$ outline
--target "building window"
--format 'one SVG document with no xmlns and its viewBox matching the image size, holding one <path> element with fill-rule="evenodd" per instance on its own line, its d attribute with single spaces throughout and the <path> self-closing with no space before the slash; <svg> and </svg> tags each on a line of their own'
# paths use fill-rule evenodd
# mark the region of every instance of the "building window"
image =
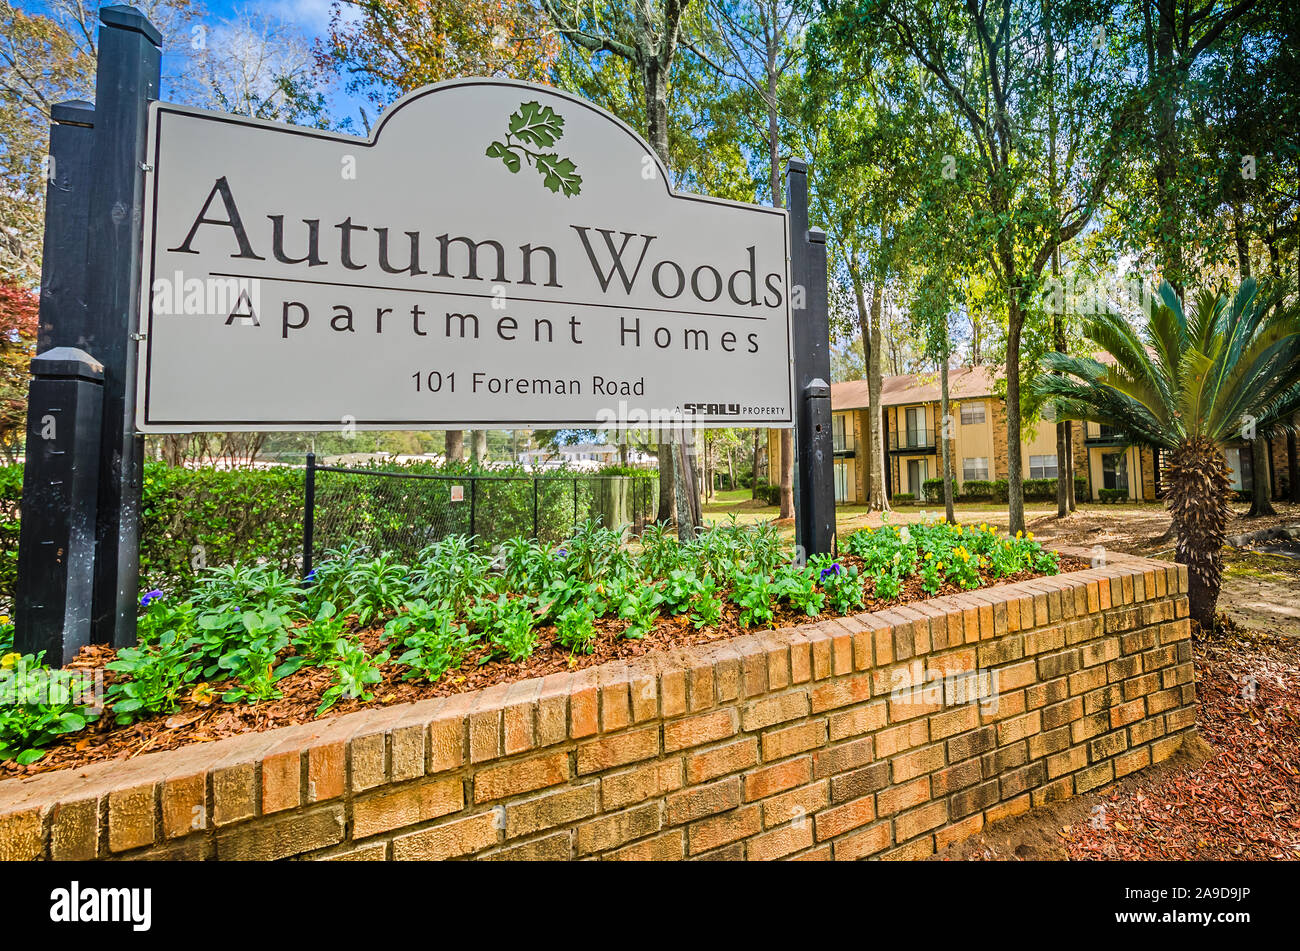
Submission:
<svg viewBox="0 0 1300 951">
<path fill-rule="evenodd" d="M 846 462 L 837 462 L 834 466 L 834 485 L 835 501 L 838 503 L 848 501 L 848 467 Z"/>
<path fill-rule="evenodd" d="M 1107 489 L 1121 489 L 1127 491 L 1129 487 L 1128 478 L 1128 465 L 1127 453 L 1118 452 L 1102 454 L 1103 486 Z"/>
<path fill-rule="evenodd" d="M 834 415 L 832 418 L 832 428 L 833 452 L 842 452 L 852 448 L 848 443 L 847 436 L 846 417 L 842 415 Z"/>
<path fill-rule="evenodd" d="M 1056 478 L 1058 473 L 1057 466 L 1057 455 L 1029 455 L 1029 474 L 1031 479 L 1043 479 Z"/>
<path fill-rule="evenodd" d="M 962 402 L 960 411 L 961 421 L 962 425 L 981 424 L 986 421 L 985 412 L 985 404 L 982 402 Z"/>
<path fill-rule="evenodd" d="M 989 477 L 988 457 L 968 457 L 963 460 L 963 481 L 980 480 L 986 481 Z"/>
</svg>

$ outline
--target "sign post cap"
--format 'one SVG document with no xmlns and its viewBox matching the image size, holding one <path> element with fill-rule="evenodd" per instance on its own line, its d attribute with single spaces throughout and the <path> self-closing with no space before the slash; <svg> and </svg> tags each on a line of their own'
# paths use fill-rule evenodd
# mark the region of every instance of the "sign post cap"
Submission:
<svg viewBox="0 0 1300 951">
<path fill-rule="evenodd" d="M 104 378 L 104 365 L 81 349 L 70 347 L 56 347 L 45 351 L 33 358 L 31 368 L 33 375 L 40 377 L 57 377 L 85 379 L 96 382 L 102 382 Z"/>
<path fill-rule="evenodd" d="M 129 5 L 119 4 L 101 8 L 99 14 L 101 22 L 107 26 L 135 31 L 143 35 L 154 45 L 161 48 L 162 36 L 158 29 L 141 11 Z"/>
</svg>

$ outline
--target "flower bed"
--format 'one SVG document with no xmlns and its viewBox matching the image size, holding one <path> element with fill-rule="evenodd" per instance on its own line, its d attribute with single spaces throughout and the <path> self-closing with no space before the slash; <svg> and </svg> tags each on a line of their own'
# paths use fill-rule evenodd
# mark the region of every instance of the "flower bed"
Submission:
<svg viewBox="0 0 1300 951">
<path fill-rule="evenodd" d="M 5 773 L 22 775 L 304 722 L 327 713 L 454 694 L 762 629 L 876 611 L 927 598 L 1086 567 L 1080 559 L 1061 559 L 1029 537 L 1008 538 L 989 526 L 964 527 L 935 523 L 861 531 L 844 539 L 839 557 L 816 556 L 803 565 L 771 526 L 713 528 L 685 546 L 659 527 L 648 530 L 634 549 L 622 544 L 620 533 L 587 523 L 558 547 L 515 538 L 488 555 L 463 538 L 448 538 L 426 550 L 414 566 L 348 549 L 332 553 L 305 586 L 272 567 L 237 566 L 210 571 L 188 596 L 153 591 L 144 596 L 138 648 L 87 648 L 73 666 L 108 669 L 105 709 L 98 715 L 65 699 L 17 696 L 43 673 L 37 658 L 21 658 L 4 645 L 0 687 L 21 701 L 0 705 L 0 749 Z"/>
</svg>

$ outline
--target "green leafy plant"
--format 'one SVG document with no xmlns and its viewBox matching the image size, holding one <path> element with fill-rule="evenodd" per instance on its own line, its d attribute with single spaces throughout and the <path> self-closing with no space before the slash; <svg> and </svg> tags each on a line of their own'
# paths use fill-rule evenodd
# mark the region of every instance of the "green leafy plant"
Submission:
<svg viewBox="0 0 1300 951">
<path fill-rule="evenodd" d="M 809 568 L 813 571 L 833 610 L 841 614 L 848 614 L 864 606 L 865 601 L 860 574 L 856 567 L 846 566 L 829 554 L 812 555 L 809 560 Z"/>
<path fill-rule="evenodd" d="M 444 603 L 431 604 L 421 599 L 406 604 L 400 613 L 385 626 L 384 639 L 394 638 L 406 649 L 398 658 L 398 662 L 411 668 L 403 679 L 423 678 L 431 683 L 437 681 L 444 673 L 461 665 L 467 653 L 478 640 L 478 636 L 470 634 L 465 624 L 458 623 L 450 606 Z"/>
<path fill-rule="evenodd" d="M 762 573 L 743 573 L 737 575 L 733 580 L 731 600 L 740 610 L 739 622 L 742 627 L 749 627 L 757 625 L 770 625 L 774 619 L 773 603 L 776 593 L 769 577 Z"/>
<path fill-rule="evenodd" d="M 588 654 L 593 651 L 595 640 L 595 612 L 589 603 L 584 602 L 567 607 L 557 618 L 555 628 L 556 640 L 571 652 Z"/>
<path fill-rule="evenodd" d="M 201 671 L 179 630 L 166 630 L 154 640 L 144 642 L 134 648 L 119 648 L 114 659 L 105 665 L 106 669 L 127 675 L 124 679 L 109 686 L 105 698 L 118 724 L 127 724 L 147 716 L 176 711 L 186 686 L 199 679 Z"/>
<path fill-rule="evenodd" d="M 81 691 L 69 673 L 49 669 L 43 662 L 44 655 L 17 655 L 11 652 L 0 658 L 0 760 L 14 760 L 20 765 L 32 764 L 45 755 L 45 748 L 61 736 L 80 731 L 99 715 L 92 706 L 82 702 Z"/>
<path fill-rule="evenodd" d="M 389 660 L 389 652 L 385 650 L 371 657 L 359 642 L 341 637 L 335 644 L 336 654 L 325 664 L 334 672 L 334 682 L 322 693 L 322 701 L 316 712 L 317 717 L 321 715 L 341 699 L 357 699 L 367 703 L 373 698 L 367 687 L 382 681 L 381 666 Z"/>
<path fill-rule="evenodd" d="M 476 603 L 469 613 L 470 620 L 483 635 L 494 651 L 483 660 L 502 655 L 511 661 L 518 662 L 530 656 L 536 646 L 537 634 L 535 629 L 536 617 L 527 598 L 513 598 L 501 593 L 496 599 L 485 599 Z"/>
<path fill-rule="evenodd" d="M 619 617 L 629 622 L 621 636 L 630 639 L 640 639 L 652 630 L 659 619 L 661 607 L 664 601 L 663 595 L 654 584 L 645 583 L 625 589 L 619 609 Z"/>
<path fill-rule="evenodd" d="M 813 573 L 807 568 L 791 564 L 778 567 L 773 582 L 773 589 L 776 597 L 789 603 L 794 609 L 802 611 L 809 616 L 819 615 L 826 599 L 825 593 L 819 590 Z"/>
</svg>

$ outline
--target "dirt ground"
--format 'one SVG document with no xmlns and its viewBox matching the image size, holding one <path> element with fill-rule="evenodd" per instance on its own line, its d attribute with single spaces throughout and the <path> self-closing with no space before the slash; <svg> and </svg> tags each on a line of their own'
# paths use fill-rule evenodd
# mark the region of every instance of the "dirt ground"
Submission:
<svg viewBox="0 0 1300 951">
<path fill-rule="evenodd" d="M 1199 702 L 1198 733 L 1173 759 L 1090 793 L 997 824 L 935 856 L 935 860 L 1123 860 L 1300 859 L 1300 546 L 1224 548 L 1224 583 L 1219 604 L 1223 628 L 1209 636 L 1198 634 L 1193 644 Z M 1169 517 L 1162 504 L 1086 505 L 1058 520 L 1054 503 L 1026 506 L 1026 527 L 1046 543 L 1174 559 Z M 1280 526 L 1300 525 L 1300 505 L 1275 502 L 1276 517 L 1246 518 L 1247 504 L 1235 505 L 1229 536 Z M 705 507 L 710 519 L 749 521 L 773 519 L 776 509 L 730 498 Z M 1008 525 L 1005 505 L 958 505 L 958 521 Z M 882 515 L 851 505 L 837 511 L 840 534 L 883 523 Z M 935 512 L 934 506 L 898 509 L 887 517 L 893 523 L 916 521 Z"/>
</svg>

